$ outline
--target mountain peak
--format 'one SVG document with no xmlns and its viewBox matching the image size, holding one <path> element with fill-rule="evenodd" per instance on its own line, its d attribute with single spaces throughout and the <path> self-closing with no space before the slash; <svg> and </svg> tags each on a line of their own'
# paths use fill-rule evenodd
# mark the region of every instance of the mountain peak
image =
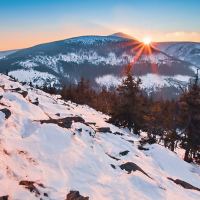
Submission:
<svg viewBox="0 0 200 200">
<path fill-rule="evenodd" d="M 118 32 L 116 33 L 115 33 L 111 35 L 108 36 L 110 36 L 119 37 L 129 39 L 139 41 L 133 37 L 122 32 Z"/>
</svg>

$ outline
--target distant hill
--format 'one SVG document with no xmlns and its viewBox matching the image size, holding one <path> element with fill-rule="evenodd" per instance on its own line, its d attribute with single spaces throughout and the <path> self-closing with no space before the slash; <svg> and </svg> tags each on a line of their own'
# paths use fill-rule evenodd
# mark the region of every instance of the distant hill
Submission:
<svg viewBox="0 0 200 200">
<path fill-rule="evenodd" d="M 82 74 L 86 79 L 90 79 L 91 86 L 97 90 L 103 87 L 110 89 L 119 85 L 124 75 L 124 67 L 130 62 L 133 66 L 132 73 L 136 76 L 141 76 L 143 83 L 142 88 L 149 94 L 156 96 L 165 96 L 165 98 L 170 98 L 178 96 L 181 92 L 179 88 L 179 84 L 185 86 L 190 78 L 195 74 L 196 65 L 186 61 L 181 60 L 166 53 L 158 50 L 161 46 L 157 45 L 158 49 L 152 47 L 144 44 L 136 39 L 123 33 L 117 33 L 109 36 L 83 36 L 39 45 L 29 48 L 16 51 L 6 55 L 0 60 L 0 71 L 5 72 L 7 68 L 9 70 L 9 74 L 15 77 L 20 81 L 30 81 L 35 85 L 41 85 L 45 82 L 61 86 L 62 83 L 68 84 L 77 84 Z"/>
</svg>

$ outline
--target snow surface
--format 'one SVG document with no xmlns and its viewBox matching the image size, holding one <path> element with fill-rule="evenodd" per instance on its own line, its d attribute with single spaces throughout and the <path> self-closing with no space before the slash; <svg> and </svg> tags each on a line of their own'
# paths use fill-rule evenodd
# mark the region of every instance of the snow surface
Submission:
<svg viewBox="0 0 200 200">
<path fill-rule="evenodd" d="M 111 36 L 80 36 L 82 37 L 77 37 L 65 40 L 65 43 L 79 43 L 87 45 L 93 45 L 93 44 L 98 46 L 99 45 L 103 45 L 104 43 L 111 42 L 115 42 L 130 41 L 130 39 L 117 37 Z"/>
<path fill-rule="evenodd" d="M 46 82 L 50 82 L 51 84 L 55 83 L 55 84 L 59 83 L 59 82 L 58 78 L 52 75 L 45 72 L 42 72 L 36 71 L 32 69 L 28 70 L 23 70 L 23 69 L 21 70 L 17 70 L 9 72 L 9 75 L 11 75 L 17 79 L 22 82 L 32 82 L 32 84 L 36 86 L 36 85 L 41 86 Z"/>
<path fill-rule="evenodd" d="M 200 199 L 200 192 L 186 189 L 167 179 L 169 177 L 176 179 L 180 179 L 200 188 L 200 179 L 198 166 L 184 162 L 177 154 L 172 152 L 157 144 L 151 145 L 145 145 L 150 151 L 142 151 L 137 148 L 139 138 L 129 133 L 129 131 L 120 129 L 113 125 L 106 122 L 107 116 L 85 105 L 79 105 L 61 100 L 59 95 L 50 95 L 42 91 L 21 85 L 17 82 L 10 81 L 10 78 L 4 75 L 0 75 L 0 86 L 4 86 L 4 90 L 0 87 L 0 94 L 4 96 L 0 101 L 0 109 L 7 108 L 12 112 L 11 116 L 6 120 L 4 114 L 0 111 L 0 196 L 9 195 L 9 199 L 21 199 L 25 200 L 40 199 L 52 199 L 61 200 L 65 199 L 70 190 L 78 190 L 82 196 L 89 196 L 90 200 L 109 199 L 115 200 L 140 199 L 169 199 L 167 200 L 178 199 L 186 200 L 193 199 Z M 72 127 L 68 129 L 60 127 L 55 124 L 41 124 L 36 120 L 42 120 L 52 118 L 59 118 L 55 113 L 60 113 L 60 117 L 74 116 L 78 115 L 84 118 L 86 122 L 95 122 L 98 127 L 110 127 L 112 132 L 118 132 L 124 134 L 123 136 L 106 133 L 94 133 L 95 127 L 86 126 L 85 124 L 73 122 Z M 143 169 L 152 179 L 149 178 L 139 171 L 128 173 L 118 166 L 126 162 L 133 162 Z M 22 180 L 35 181 L 35 186 L 40 191 L 41 195 L 37 197 L 18 183 Z M 28 95 L 25 99 L 21 94 L 8 90 L 19 86 L 21 90 L 28 91 Z M 125 156 L 120 156 L 119 152 L 127 150 L 131 151 Z M 39 107 L 32 103 L 37 97 L 39 101 Z M 115 157 L 119 159 L 118 161 L 111 158 L 107 154 Z M 42 193 L 47 193 L 49 197 L 44 197 Z M 37 185 L 37 183 L 42 183 L 44 188 Z M 115 165 L 116 169 L 113 169 L 110 164 Z M 134 144 L 128 141 L 133 140 Z M 82 127 L 82 132 L 78 131 Z"/>
<path fill-rule="evenodd" d="M 189 76 L 178 75 L 172 76 L 167 76 L 149 73 L 148 74 L 141 76 L 140 77 L 142 81 L 141 88 L 146 90 L 147 91 L 157 91 L 159 87 L 160 88 L 173 86 L 179 89 L 179 84 L 184 85 L 186 85 L 191 77 Z M 109 75 L 111 74 L 99 77 L 98 76 L 95 80 L 101 87 L 104 86 L 107 88 L 109 88 L 112 86 L 119 86 L 124 78 L 125 77 L 118 77 L 113 75 Z M 137 76 L 134 77 L 137 79 Z"/>
</svg>

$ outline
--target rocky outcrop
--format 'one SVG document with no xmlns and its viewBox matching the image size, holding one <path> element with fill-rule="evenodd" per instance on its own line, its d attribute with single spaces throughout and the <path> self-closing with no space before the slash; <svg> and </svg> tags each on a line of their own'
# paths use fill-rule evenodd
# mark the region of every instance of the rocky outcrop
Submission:
<svg viewBox="0 0 200 200">
<path fill-rule="evenodd" d="M 127 170 L 130 175 L 131 171 L 133 171 L 133 172 L 137 170 L 141 172 L 147 176 L 152 179 L 148 174 L 144 172 L 141 168 L 134 163 L 132 162 L 127 162 L 127 163 L 120 165 L 120 167 L 123 171 L 125 168 L 126 172 Z"/>
<path fill-rule="evenodd" d="M 179 179 L 177 179 L 175 180 L 169 177 L 167 177 L 168 179 L 172 181 L 178 185 L 179 185 L 185 188 L 186 189 L 191 189 L 195 190 L 200 191 L 200 189 L 186 182 Z"/>
<path fill-rule="evenodd" d="M 67 196 L 66 200 L 89 200 L 89 197 L 84 197 L 79 194 L 79 191 L 70 191 L 70 192 Z"/>
<path fill-rule="evenodd" d="M 8 119 L 11 115 L 11 113 L 9 109 L 5 108 L 3 109 L 0 110 L 0 111 L 4 113 L 5 114 L 5 118 Z"/>
</svg>

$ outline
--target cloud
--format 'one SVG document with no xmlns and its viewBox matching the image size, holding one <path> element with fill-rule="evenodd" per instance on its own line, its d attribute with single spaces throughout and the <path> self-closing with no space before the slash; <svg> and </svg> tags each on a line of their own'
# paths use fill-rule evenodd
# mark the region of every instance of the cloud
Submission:
<svg viewBox="0 0 200 200">
<path fill-rule="evenodd" d="M 175 32 L 174 34 L 179 36 L 180 35 L 185 35 L 185 32 Z"/>
<path fill-rule="evenodd" d="M 185 32 L 181 31 L 183 32 L 179 32 L 169 33 L 167 35 L 168 37 L 171 36 L 169 37 L 174 36 L 181 36 L 185 35 Z"/>
</svg>

